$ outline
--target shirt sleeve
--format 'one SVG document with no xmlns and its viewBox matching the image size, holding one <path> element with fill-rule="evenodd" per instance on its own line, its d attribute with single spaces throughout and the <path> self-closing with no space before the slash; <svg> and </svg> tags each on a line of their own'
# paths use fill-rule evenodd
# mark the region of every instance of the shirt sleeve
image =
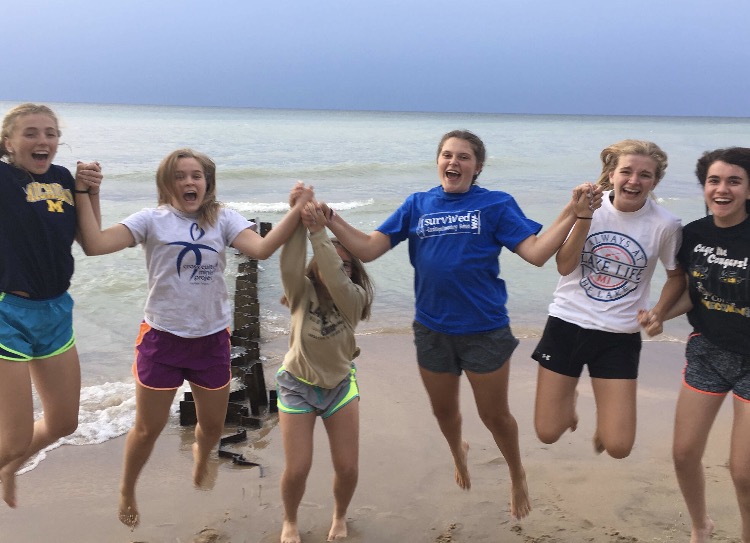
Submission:
<svg viewBox="0 0 750 543">
<path fill-rule="evenodd" d="M 361 318 L 363 308 L 366 302 L 366 294 L 363 288 L 353 283 L 343 267 L 343 263 L 334 246 L 324 229 L 318 232 L 309 235 L 320 274 L 335 304 L 339 311 L 349 323 L 351 327 L 355 328 Z"/>
</svg>

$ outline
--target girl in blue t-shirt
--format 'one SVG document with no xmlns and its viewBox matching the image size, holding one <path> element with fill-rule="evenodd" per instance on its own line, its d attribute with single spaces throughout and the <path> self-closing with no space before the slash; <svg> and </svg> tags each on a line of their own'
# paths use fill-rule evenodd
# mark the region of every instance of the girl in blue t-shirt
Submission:
<svg viewBox="0 0 750 543">
<path fill-rule="evenodd" d="M 601 196 L 590 183 L 576 187 L 571 200 L 548 230 L 539 236 L 541 225 L 527 218 L 511 196 L 504 192 L 487 190 L 475 184 L 483 168 L 486 154 L 481 138 L 468 131 L 452 131 L 443 136 L 437 148 L 437 169 L 439 185 L 426 192 L 413 193 L 375 232 L 368 235 L 351 226 L 331 210 L 325 209 L 329 228 L 354 255 L 366 262 L 377 258 L 402 241 L 408 240 L 410 259 L 415 271 L 416 312 L 413 326 L 420 374 L 441 430 L 449 445 L 455 466 L 455 481 L 461 489 L 469 489 L 468 444 L 463 440 L 459 396 L 460 375 L 465 372 L 471 384 L 480 417 L 493 436 L 508 465 L 512 484 L 510 514 L 519 519 L 528 516 L 531 506 L 520 452 L 517 424 L 508 405 L 509 360 L 519 341 L 512 334 L 505 305 L 507 298 L 505 283 L 499 276 L 498 258 L 504 246 L 535 266 L 541 266 L 559 249 L 578 215 L 587 214 L 600 205 Z"/>
</svg>

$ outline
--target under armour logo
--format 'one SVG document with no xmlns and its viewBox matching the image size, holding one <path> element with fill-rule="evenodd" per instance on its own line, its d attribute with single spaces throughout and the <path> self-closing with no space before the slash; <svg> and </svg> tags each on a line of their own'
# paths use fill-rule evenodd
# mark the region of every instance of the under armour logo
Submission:
<svg viewBox="0 0 750 543">
<path fill-rule="evenodd" d="M 548 361 L 549 361 L 551 357 L 551 355 L 545 354 L 541 354 L 540 357 Z"/>
</svg>

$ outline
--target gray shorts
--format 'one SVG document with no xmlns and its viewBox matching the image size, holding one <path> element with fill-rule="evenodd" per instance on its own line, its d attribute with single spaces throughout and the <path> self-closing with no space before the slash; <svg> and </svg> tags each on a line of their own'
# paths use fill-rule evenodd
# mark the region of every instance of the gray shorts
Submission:
<svg viewBox="0 0 750 543">
<path fill-rule="evenodd" d="M 717 395 L 723 395 L 731 391 L 741 400 L 750 402 L 750 360 L 749 356 L 728 351 L 712 343 L 700 334 L 692 334 L 688 340 L 686 347 L 686 364 L 684 372 L 684 384 L 688 387 L 702 393 Z"/>
<path fill-rule="evenodd" d="M 474 334 L 453 335 L 437 332 L 430 329 L 415 320 L 413 326 L 418 365 L 427 370 L 437 373 L 450 373 L 460 376 L 463 370 L 481 374 L 489 373 L 501 368 L 510 357 L 519 343 L 512 333 L 510 327 L 501 328 L 487 332 Z"/>
<path fill-rule="evenodd" d="M 293 414 L 315 413 L 326 419 L 355 399 L 359 398 L 359 391 L 356 378 L 356 368 L 353 364 L 349 375 L 345 378 L 333 389 L 322 388 L 307 382 L 296 377 L 281 367 L 276 374 L 277 396 L 277 406 L 280 412 Z"/>
</svg>

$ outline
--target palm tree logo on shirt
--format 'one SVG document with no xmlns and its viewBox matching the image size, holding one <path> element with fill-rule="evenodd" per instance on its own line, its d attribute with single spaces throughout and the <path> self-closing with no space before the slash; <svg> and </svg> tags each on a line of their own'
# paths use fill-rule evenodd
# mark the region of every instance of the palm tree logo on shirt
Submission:
<svg viewBox="0 0 750 543">
<path fill-rule="evenodd" d="M 179 241 L 166 244 L 184 246 L 184 249 L 178 255 L 176 263 L 178 278 L 181 274 L 181 269 L 183 260 L 191 251 L 195 256 L 195 264 L 190 279 L 196 275 L 202 262 L 202 255 L 201 250 L 204 249 L 215 253 L 219 253 L 216 249 L 204 244 Z M 191 239 L 195 242 L 199 240 L 205 235 L 205 231 L 196 223 L 192 223 L 189 230 Z"/>
</svg>

